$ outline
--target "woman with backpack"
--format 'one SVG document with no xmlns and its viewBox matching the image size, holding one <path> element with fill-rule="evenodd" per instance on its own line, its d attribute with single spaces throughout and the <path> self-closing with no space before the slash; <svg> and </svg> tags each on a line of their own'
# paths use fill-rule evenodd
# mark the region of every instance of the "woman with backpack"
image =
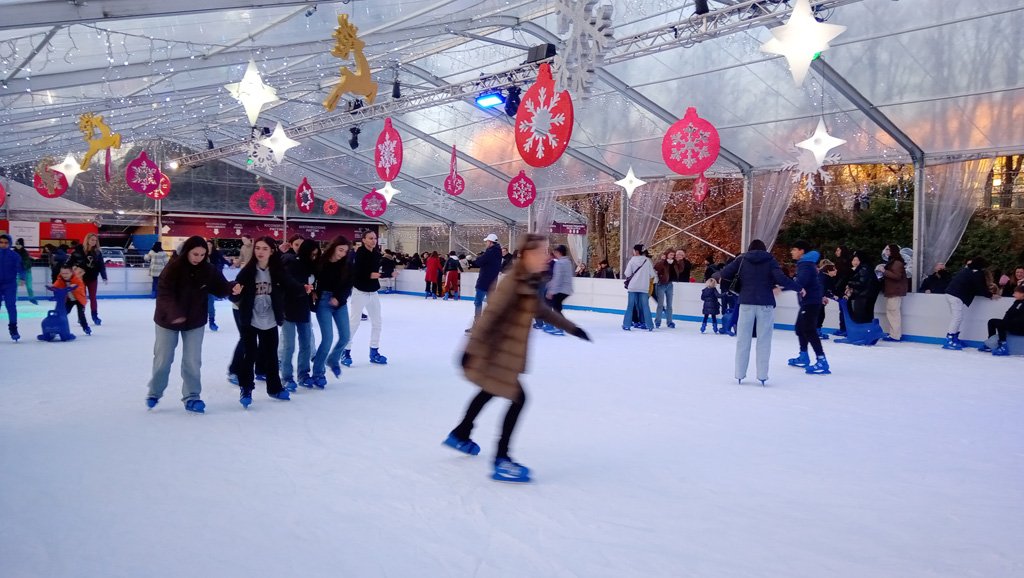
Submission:
<svg viewBox="0 0 1024 578">
<path fill-rule="evenodd" d="M 633 254 L 623 273 L 624 285 L 628 293 L 628 300 L 622 328 L 627 331 L 631 330 L 634 311 L 639 313 L 641 320 L 639 328 L 644 330 L 653 331 L 655 327 L 653 321 L 649 305 L 649 290 L 652 279 L 656 278 L 654 267 L 650 259 L 644 255 L 644 247 L 642 243 L 633 246 Z"/>
</svg>

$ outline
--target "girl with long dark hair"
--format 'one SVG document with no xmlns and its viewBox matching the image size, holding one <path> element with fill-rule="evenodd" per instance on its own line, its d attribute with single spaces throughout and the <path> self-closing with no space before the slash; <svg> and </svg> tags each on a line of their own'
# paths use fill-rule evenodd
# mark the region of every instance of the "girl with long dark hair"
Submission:
<svg viewBox="0 0 1024 578">
<path fill-rule="evenodd" d="M 323 388 L 327 385 L 326 367 L 330 367 L 335 376 L 340 378 L 342 354 L 349 339 L 349 313 L 347 305 L 352 289 L 348 255 L 350 248 L 349 240 L 343 236 L 337 236 L 323 252 L 317 264 L 315 291 L 316 317 L 320 329 L 321 341 L 315 355 L 311 378 L 301 383 L 308 388 L 312 387 Z M 336 326 L 339 335 L 335 343 L 333 330 Z"/>
<path fill-rule="evenodd" d="M 370 352 L 369 359 L 372 364 L 387 364 L 387 358 L 379 353 L 379 343 L 382 330 L 382 316 L 379 296 L 381 251 L 377 243 L 377 233 L 370 231 L 363 235 L 362 244 L 356 252 L 352 273 L 352 305 L 349 310 L 349 323 L 350 329 L 349 346 L 345 348 L 342 363 L 348 366 L 352 364 L 351 351 L 351 341 L 360 326 L 361 313 L 365 309 L 371 322 Z"/>
</svg>

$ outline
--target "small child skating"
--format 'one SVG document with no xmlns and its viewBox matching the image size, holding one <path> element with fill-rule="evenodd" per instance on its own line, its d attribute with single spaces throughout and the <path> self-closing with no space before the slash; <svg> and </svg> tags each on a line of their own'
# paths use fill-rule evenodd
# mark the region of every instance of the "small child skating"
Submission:
<svg viewBox="0 0 1024 578">
<path fill-rule="evenodd" d="M 1018 336 L 1024 336 L 1024 283 L 1017 285 L 1013 292 L 1014 301 L 1002 319 L 994 318 L 988 321 L 989 340 L 996 339 L 995 348 L 991 347 L 988 340 L 978 349 L 983 352 L 990 352 L 995 356 L 1006 356 L 1010 354 L 1007 344 L 1007 334 Z"/>
<path fill-rule="evenodd" d="M 795 325 L 796 333 L 798 337 L 800 350 L 797 357 L 787 360 L 790 366 L 804 368 L 807 374 L 825 375 L 831 373 L 830 368 L 817 332 L 817 324 L 823 305 L 824 291 L 819 280 L 817 265 L 820 253 L 813 251 L 808 241 L 798 240 L 793 245 L 790 252 L 791 257 L 797 262 L 796 282 L 801 288 L 798 301 L 800 307 Z M 811 365 L 808 353 L 808 347 L 813 348 L 817 361 Z"/>
<path fill-rule="evenodd" d="M 719 290 L 717 281 L 713 278 L 709 278 L 706 283 L 706 287 L 702 290 L 701 299 L 703 302 L 703 320 L 700 331 L 705 333 L 709 316 L 712 320 L 713 332 L 718 333 L 718 326 L 717 317 L 720 312 L 720 304 L 721 294 Z"/>
<path fill-rule="evenodd" d="M 481 448 L 469 438 L 476 418 L 488 401 L 496 396 L 505 397 L 512 402 L 505 416 L 495 458 L 492 479 L 508 482 L 530 482 L 529 469 L 513 461 L 509 453 L 510 439 L 527 397 L 518 377 L 526 368 L 531 321 L 536 317 L 584 340 L 590 340 L 585 331 L 548 307 L 538 295 L 541 274 L 546 270 L 549 252 L 547 236 L 528 233 L 520 242 L 520 258 L 515 261 L 511 272 L 498 283 L 493 295 L 489 296 L 489 305 L 473 325 L 469 342 L 462 357 L 462 364 L 467 378 L 481 389 L 471 402 L 463 419 L 443 443 L 465 454 L 477 455 Z"/>
<path fill-rule="evenodd" d="M 835 300 L 838 302 L 839 297 L 835 295 L 836 279 L 838 271 L 834 263 L 827 259 L 823 259 L 818 266 L 818 278 L 824 293 L 824 297 L 822 301 L 822 308 L 818 318 L 817 327 L 817 332 L 820 340 L 828 340 L 829 336 L 823 330 L 823 326 L 826 316 L 825 306 L 827 306 L 830 300 Z"/>
<path fill-rule="evenodd" d="M 85 308 L 87 301 L 86 288 L 82 276 L 83 270 L 78 267 L 73 267 L 65 264 L 61 266 L 58 277 L 53 283 L 53 287 L 58 288 L 66 288 L 74 286 L 74 289 L 66 294 L 65 304 L 66 312 L 69 313 L 73 308 L 77 307 L 78 322 L 86 335 L 91 335 L 92 331 L 87 321 L 85 313 Z"/>
<path fill-rule="evenodd" d="M 458 258 L 455 251 L 451 251 L 446 261 L 443 269 L 444 273 L 444 301 L 451 299 L 458 300 L 460 296 L 460 283 L 461 273 L 464 271 Z"/>
</svg>

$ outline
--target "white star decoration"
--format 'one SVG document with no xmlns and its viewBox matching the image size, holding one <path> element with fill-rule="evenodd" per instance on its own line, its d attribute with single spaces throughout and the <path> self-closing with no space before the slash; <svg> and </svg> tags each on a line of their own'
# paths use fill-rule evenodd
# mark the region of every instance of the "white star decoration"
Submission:
<svg viewBox="0 0 1024 578">
<path fill-rule="evenodd" d="M 250 60 L 242 80 L 238 83 L 224 85 L 231 95 L 244 106 L 251 125 L 255 124 L 261 110 L 264 105 L 278 100 L 275 89 L 263 83 L 258 70 L 254 61 Z"/>
<path fill-rule="evenodd" d="M 286 151 L 301 144 L 301 143 L 288 137 L 283 128 L 280 122 L 278 122 L 274 131 L 271 136 L 261 140 L 260 144 L 264 145 L 272 150 L 276 163 L 279 164 L 283 161 Z"/>
<path fill-rule="evenodd" d="M 637 178 L 634 173 L 632 167 L 630 166 L 626 175 L 623 179 L 622 179 L 614 183 L 624 188 L 627 194 L 627 197 L 630 198 L 636 189 L 646 184 L 646 182 Z"/>
<path fill-rule="evenodd" d="M 81 169 L 80 164 L 76 161 L 71 153 L 68 153 L 65 159 L 59 164 L 48 167 L 52 170 L 62 173 L 65 177 L 70 188 L 74 181 L 77 175 L 84 171 Z"/>
<path fill-rule="evenodd" d="M 400 191 L 392 186 L 390 182 L 386 182 L 382 188 L 377 191 L 384 196 L 388 203 L 390 203 L 394 195 L 400 193 Z"/>
<path fill-rule="evenodd" d="M 819 122 L 813 135 L 807 140 L 797 143 L 796 146 L 812 152 L 819 167 L 824 163 L 825 158 L 830 150 L 846 143 L 847 141 L 836 138 L 828 134 L 823 119 L 819 119 Z"/>
<path fill-rule="evenodd" d="M 785 25 L 771 29 L 773 38 L 761 46 L 761 51 L 782 55 L 787 59 L 792 75 L 797 86 L 802 84 L 815 54 L 830 48 L 829 42 L 846 30 L 845 26 L 816 22 L 808 0 L 797 0 L 789 19 Z"/>
</svg>

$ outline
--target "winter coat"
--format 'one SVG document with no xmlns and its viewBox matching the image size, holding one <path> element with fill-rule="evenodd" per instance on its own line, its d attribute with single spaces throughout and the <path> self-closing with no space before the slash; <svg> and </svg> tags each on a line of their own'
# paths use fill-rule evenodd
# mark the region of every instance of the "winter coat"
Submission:
<svg viewBox="0 0 1024 578">
<path fill-rule="evenodd" d="M 773 290 L 777 285 L 787 289 L 797 291 L 801 288 L 796 282 L 784 275 L 778 262 L 769 252 L 761 250 L 753 250 L 745 253 L 724 268 L 721 272 L 722 281 L 731 283 L 733 279 L 738 277 L 741 284 L 739 298 L 739 305 L 758 305 L 775 307 L 776 303 Z"/>
<path fill-rule="evenodd" d="M 430 282 L 436 282 L 441 266 L 440 258 L 431 256 L 426 260 L 425 277 L 425 281 Z"/>
<path fill-rule="evenodd" d="M 656 283 L 662 285 L 670 283 L 678 277 L 678 272 L 675 271 L 674 263 L 670 263 L 665 259 L 660 259 L 654 266 L 657 277 Z"/>
<path fill-rule="evenodd" d="M 380 268 L 381 254 L 378 247 L 373 251 L 368 250 L 365 246 L 361 246 L 356 250 L 352 273 L 353 287 L 361 291 L 372 293 L 379 291 L 380 287 L 379 280 L 371 277 L 372 273 L 379 273 Z"/>
<path fill-rule="evenodd" d="M 510 268 L 514 262 L 514 256 L 510 253 L 509 253 L 502 256 L 501 265 L 501 272 L 507 272 Z"/>
<path fill-rule="evenodd" d="M 891 259 L 885 266 L 883 277 L 883 286 L 882 290 L 885 297 L 902 297 L 907 295 L 908 291 L 907 283 L 906 268 L 904 262 L 897 259 Z"/>
<path fill-rule="evenodd" d="M 991 297 L 991 293 L 989 289 L 984 270 L 974 269 L 966 267 L 955 274 L 947 287 L 946 294 L 955 296 L 960 299 L 965 305 L 969 307 L 976 296 Z"/>
<path fill-rule="evenodd" d="M 5 287 L 16 286 L 19 278 L 23 271 L 21 258 L 14 250 L 10 248 L 0 250 L 0 287 Z"/>
<path fill-rule="evenodd" d="M 821 284 L 823 292 L 823 296 L 832 299 L 838 299 L 839 297 L 836 291 L 836 277 L 833 277 L 823 272 L 819 272 L 818 275 L 819 283 Z"/>
<path fill-rule="evenodd" d="M 282 325 L 285 319 L 285 302 L 289 295 L 294 295 L 300 292 L 304 293 L 304 287 L 290 275 L 286 272 L 284 267 L 280 264 L 269 266 L 271 282 L 271 302 L 275 320 L 278 326 Z M 256 295 L 256 284 L 257 266 L 255 261 L 241 269 L 235 281 L 244 287 L 238 296 L 231 296 L 231 301 L 238 303 L 239 323 L 241 327 L 251 327 Z"/>
<path fill-rule="evenodd" d="M 626 289 L 630 292 L 638 292 L 649 293 L 650 281 L 656 277 L 653 265 L 648 257 L 641 255 L 636 255 L 631 258 L 623 272 L 623 279 L 629 279 Z"/>
<path fill-rule="evenodd" d="M 701 299 L 703 303 L 702 315 L 718 315 L 720 312 L 720 299 L 721 295 L 717 288 L 706 287 L 702 290 Z"/>
<path fill-rule="evenodd" d="M 801 306 L 808 305 L 821 305 L 824 295 L 824 289 L 820 282 L 817 266 L 820 256 L 817 251 L 809 251 L 798 261 L 797 265 L 796 282 L 804 292 L 804 295 L 799 297 L 798 301 Z"/>
<path fill-rule="evenodd" d="M 87 302 L 86 288 L 84 282 L 79 276 L 72 274 L 71 279 L 66 282 L 61 276 L 53 283 L 53 287 L 60 288 L 65 288 L 71 286 L 76 286 L 70 294 L 80 305 L 85 306 Z"/>
<path fill-rule="evenodd" d="M 867 299 L 876 297 L 878 292 L 878 287 L 877 278 L 872 270 L 864 264 L 862 264 L 854 270 L 848 279 L 847 283 L 847 287 L 851 292 L 851 299 Z"/>
<path fill-rule="evenodd" d="M 594 270 L 593 278 L 608 279 L 615 279 L 616 277 L 614 272 L 611 267 L 606 267 L 608 268 Z"/>
<path fill-rule="evenodd" d="M 169 258 L 167 253 L 163 251 L 157 252 L 151 250 L 144 258 L 144 260 L 150 263 L 150 276 L 154 278 L 158 278 L 168 263 Z"/>
<path fill-rule="evenodd" d="M 318 301 L 322 301 L 325 292 L 330 292 L 332 297 L 338 301 L 339 307 L 346 304 L 348 299 L 351 295 L 352 288 L 350 272 L 350 266 L 346 258 L 336 262 L 324 261 L 320 269 L 316 272 L 315 293 Z"/>
<path fill-rule="evenodd" d="M 1003 320 L 1007 333 L 1015 335 L 1020 335 L 1024 336 L 1024 300 L 1015 300 L 1005 314 Z"/>
<path fill-rule="evenodd" d="M 545 291 L 550 294 L 563 294 L 568 296 L 573 294 L 573 275 L 574 271 L 569 257 L 561 257 L 554 262 L 552 277 L 548 283 Z"/>
<path fill-rule="evenodd" d="M 312 253 L 312 246 L 304 259 L 290 254 L 282 258 L 284 272 L 290 277 L 291 281 L 288 285 L 285 295 L 284 306 L 284 320 L 295 323 L 309 323 L 311 319 L 310 314 L 312 307 L 312 298 L 305 290 L 305 285 L 310 283 L 310 277 L 314 272 L 314 265 L 309 259 Z M 303 244 L 307 242 L 316 243 L 307 239 Z M 303 253 L 302 247 L 299 254 Z"/>
<path fill-rule="evenodd" d="M 684 259 L 681 261 L 675 261 L 674 265 L 679 282 L 689 282 L 692 276 L 692 264 L 688 259 Z"/>
<path fill-rule="evenodd" d="M 23 248 L 14 248 L 15 253 L 17 253 L 21 260 L 22 271 L 29 271 L 32 267 L 32 259 L 28 252 Z"/>
<path fill-rule="evenodd" d="M 450 257 L 446 260 L 443 271 L 446 273 L 451 271 L 455 271 L 462 272 L 463 270 L 460 261 L 454 257 Z"/>
<path fill-rule="evenodd" d="M 423 262 L 418 254 L 411 257 L 407 264 L 405 268 L 408 270 L 419 270 L 423 268 Z"/>
<path fill-rule="evenodd" d="M 107 279 L 107 274 L 104 260 L 100 249 L 96 248 L 87 253 L 81 244 L 75 250 L 69 259 L 73 261 L 74 265 L 81 267 L 84 271 L 83 280 L 87 283 L 97 280 L 101 276 L 105 282 Z"/>
<path fill-rule="evenodd" d="M 921 292 L 928 292 L 934 294 L 944 294 L 946 291 L 951 279 L 950 273 L 946 269 L 932 274 L 925 279 L 920 288 Z"/>
<path fill-rule="evenodd" d="M 397 266 L 397 262 L 395 258 L 384 255 L 381 258 L 381 278 L 392 278 L 395 270 Z"/>
<path fill-rule="evenodd" d="M 224 268 L 230 264 L 223 254 L 220 250 L 215 249 L 210 253 L 208 258 L 212 264 L 216 267 L 218 271 L 222 271 Z"/>
<path fill-rule="evenodd" d="M 193 266 L 186 255 L 193 248 L 206 245 L 186 241 L 183 247 L 182 256 L 169 263 L 163 271 L 159 278 L 154 320 L 157 325 L 166 329 L 180 331 L 187 331 L 205 326 L 208 320 L 208 295 L 212 294 L 218 297 L 227 297 L 231 292 L 234 284 L 229 282 L 209 262 L 205 261 Z M 184 318 L 184 322 L 174 323 L 178 318 Z"/>
<path fill-rule="evenodd" d="M 512 272 L 502 280 L 488 298 L 488 305 L 473 326 L 463 360 L 463 366 L 467 379 L 489 393 L 514 400 L 521 394 L 519 375 L 526 370 L 528 343 L 534 318 L 544 321 L 569 333 L 576 331 L 576 326 L 561 315 L 547 307 L 538 295 L 539 277 L 530 275 L 518 268 L 514 268 Z"/>
<path fill-rule="evenodd" d="M 498 243 L 494 243 L 487 249 L 475 261 L 475 265 L 479 270 L 478 277 L 475 288 L 479 291 L 489 291 L 497 280 L 498 276 L 502 269 L 503 259 L 501 252 L 501 248 Z"/>
</svg>

